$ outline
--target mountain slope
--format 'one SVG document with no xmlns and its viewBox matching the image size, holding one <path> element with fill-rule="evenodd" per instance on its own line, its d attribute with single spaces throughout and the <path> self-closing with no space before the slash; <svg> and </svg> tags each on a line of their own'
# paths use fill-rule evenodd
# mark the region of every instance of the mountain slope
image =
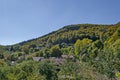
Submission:
<svg viewBox="0 0 120 80">
<path fill-rule="evenodd" d="M 42 75 L 42 77 L 45 77 L 49 75 L 49 74 L 53 74 L 60 73 L 56 75 L 60 78 L 57 80 L 65 80 L 68 78 L 66 77 L 76 80 L 76 79 L 83 80 L 100 80 L 98 79 L 105 80 L 116 80 L 120 79 L 120 28 L 120 23 L 116 23 L 118 24 L 111 25 L 107 25 L 89 24 L 81 24 L 69 25 L 62 28 L 56 31 L 54 31 L 41 37 L 40 37 L 23 42 L 14 45 L 6 46 L 0 46 L 0 75 L 4 75 L 5 76 L 0 76 L 2 80 L 7 80 L 11 79 L 11 80 L 15 79 L 19 80 L 24 79 L 31 79 L 31 75 L 34 79 L 36 79 L 37 75 L 40 80 Z M 35 62 L 33 58 L 37 58 L 36 59 L 40 58 L 44 59 L 43 61 Z M 65 77 L 60 77 L 62 76 L 67 76 Z M 55 70 L 59 70 L 59 72 L 57 71 Z M 17 76 L 16 78 L 16 74 L 17 72 Z M 42 74 L 45 73 L 46 75 Z M 52 76 L 55 77 L 55 75 Z M 59 64 L 56 63 L 58 62 Z M 72 74 L 74 75 L 69 75 Z"/>
<path fill-rule="evenodd" d="M 77 24 L 73 25 L 69 25 L 62 28 L 56 31 L 54 31 L 48 34 L 38 38 L 34 39 L 33 39 L 19 43 L 14 45 L 8 46 L 7 47 L 6 46 L 7 50 L 11 50 L 11 51 L 13 50 L 14 52 L 18 50 L 15 49 L 18 48 L 20 49 L 21 47 L 26 45 L 29 46 L 30 49 L 32 45 L 33 46 L 35 47 L 33 48 L 37 48 L 39 50 L 43 49 L 47 47 L 47 48 L 51 48 L 52 46 L 57 44 L 61 46 L 61 47 L 65 46 L 62 44 L 65 44 L 66 46 L 73 45 L 76 41 L 77 39 L 81 39 L 81 40 L 85 38 L 86 38 L 90 39 L 94 41 L 101 39 L 103 42 L 113 34 L 116 30 L 118 26 L 115 26 L 118 24 L 112 25 L 105 25 L 89 24 Z M 12 48 L 13 49 L 8 49 L 8 48 Z"/>
</svg>

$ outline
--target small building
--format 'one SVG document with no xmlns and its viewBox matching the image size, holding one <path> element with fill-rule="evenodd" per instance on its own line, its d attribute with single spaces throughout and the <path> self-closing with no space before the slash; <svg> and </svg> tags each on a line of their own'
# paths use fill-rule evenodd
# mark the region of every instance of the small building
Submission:
<svg viewBox="0 0 120 80">
<path fill-rule="evenodd" d="M 51 61 L 55 63 L 57 65 L 61 65 L 65 63 L 65 59 L 61 58 L 59 58 L 51 57 L 50 60 Z"/>
<path fill-rule="evenodd" d="M 68 55 L 61 55 L 61 58 L 65 58 L 64 59 L 68 58 Z"/>
<path fill-rule="evenodd" d="M 69 55 L 69 59 L 73 59 L 74 57 L 75 56 Z"/>
<path fill-rule="evenodd" d="M 72 59 L 75 58 L 71 55 L 61 55 L 61 58 L 66 59 Z"/>
<path fill-rule="evenodd" d="M 32 57 L 33 60 L 37 62 L 44 60 L 44 57 Z"/>
<path fill-rule="evenodd" d="M 13 66 L 15 63 L 15 61 L 10 61 L 9 64 L 11 66 Z"/>
</svg>

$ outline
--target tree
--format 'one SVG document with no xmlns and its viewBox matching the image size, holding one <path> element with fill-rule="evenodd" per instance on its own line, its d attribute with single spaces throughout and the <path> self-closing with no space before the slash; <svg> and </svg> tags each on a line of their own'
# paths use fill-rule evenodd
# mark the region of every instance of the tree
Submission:
<svg viewBox="0 0 120 80">
<path fill-rule="evenodd" d="M 4 56 L 1 52 L 0 54 L 0 59 L 3 59 L 4 57 Z"/>
<path fill-rule="evenodd" d="M 110 47 L 113 53 L 116 57 L 120 58 L 120 39 L 119 39 L 115 41 Z"/>
<path fill-rule="evenodd" d="M 89 58 L 90 60 L 91 58 L 91 60 L 96 58 L 98 54 L 103 48 L 103 43 L 99 40 L 97 40 L 91 44 L 87 50 L 87 51 Z"/>
<path fill-rule="evenodd" d="M 117 40 L 120 39 L 120 27 L 117 27 L 119 28 L 115 31 L 117 32 L 114 32 L 114 33 L 109 39 L 105 41 L 106 48 L 107 48 L 111 45 Z"/>
<path fill-rule="evenodd" d="M 47 58 L 50 57 L 50 50 L 47 48 L 45 48 L 42 52 L 43 56 Z"/>
<path fill-rule="evenodd" d="M 18 58 L 19 57 L 15 54 L 12 54 L 11 57 L 11 61 L 16 61 Z"/>
<path fill-rule="evenodd" d="M 50 50 L 52 58 L 53 57 L 59 57 L 63 54 L 62 53 L 59 46 L 57 45 L 53 46 Z"/>
<path fill-rule="evenodd" d="M 86 49 L 86 47 L 90 46 L 88 45 L 92 43 L 92 40 L 86 38 L 82 40 L 78 39 L 75 44 L 74 46 L 75 48 L 75 53 L 76 55 L 80 55 L 81 56 L 84 52 Z"/>
<path fill-rule="evenodd" d="M 80 54 L 81 50 L 80 49 L 81 40 L 78 39 L 75 44 L 75 53 L 76 55 Z"/>
<path fill-rule="evenodd" d="M 29 54 L 29 45 L 24 45 L 23 47 L 22 45 L 22 50 L 25 54 Z"/>
<path fill-rule="evenodd" d="M 55 76 L 55 72 L 56 70 L 54 65 L 48 62 L 41 62 L 38 66 L 39 75 L 40 74 L 46 76 L 46 80 L 54 80 L 53 77 Z"/>
<path fill-rule="evenodd" d="M 8 67 L 0 67 L 0 80 L 8 80 L 7 75 L 7 74 L 8 70 L 7 72 Z M 5 70 L 5 68 L 6 68 L 6 69 Z"/>
</svg>

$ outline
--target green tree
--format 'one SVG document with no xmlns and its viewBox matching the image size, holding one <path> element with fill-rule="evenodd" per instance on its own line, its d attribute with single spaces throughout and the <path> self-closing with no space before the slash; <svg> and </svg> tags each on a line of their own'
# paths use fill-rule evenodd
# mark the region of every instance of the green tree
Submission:
<svg viewBox="0 0 120 80">
<path fill-rule="evenodd" d="M 110 46 L 111 50 L 116 57 L 120 58 L 120 39 L 117 40 Z"/>
<path fill-rule="evenodd" d="M 29 45 L 24 45 L 23 47 L 22 45 L 22 50 L 25 54 L 29 54 Z"/>
<path fill-rule="evenodd" d="M 7 80 L 7 78 L 5 73 L 2 69 L 4 68 L 0 68 L 0 80 Z"/>
<path fill-rule="evenodd" d="M 46 77 L 46 80 L 53 80 L 53 79 L 55 76 L 55 72 L 56 70 L 54 65 L 48 62 L 42 62 L 38 65 L 38 69 L 39 73 L 40 74 Z"/>
<path fill-rule="evenodd" d="M 51 56 L 54 57 L 59 57 L 63 54 L 62 53 L 59 46 L 57 45 L 53 46 L 50 50 L 51 52 Z"/>
<path fill-rule="evenodd" d="M 45 58 L 49 58 L 50 56 L 50 50 L 47 48 L 45 48 L 42 52 L 42 54 L 40 52 L 41 57 L 43 55 Z"/>
</svg>

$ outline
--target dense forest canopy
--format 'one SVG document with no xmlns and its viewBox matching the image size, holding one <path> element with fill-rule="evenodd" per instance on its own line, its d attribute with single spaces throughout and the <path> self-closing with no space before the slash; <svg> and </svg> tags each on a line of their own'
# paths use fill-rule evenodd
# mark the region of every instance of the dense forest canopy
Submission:
<svg viewBox="0 0 120 80">
<path fill-rule="evenodd" d="M 113 80 L 120 79 L 120 22 L 116 23 L 118 24 L 105 25 L 97 24 L 79 24 L 69 25 L 62 28 L 56 31 L 54 31 L 48 34 L 41 37 L 18 43 L 19 44 L 4 46 L 0 45 L 0 80 L 68 80 L 66 79 L 73 80 Z M 37 60 L 38 58 L 42 60 L 36 62 L 35 59 Z"/>
</svg>

